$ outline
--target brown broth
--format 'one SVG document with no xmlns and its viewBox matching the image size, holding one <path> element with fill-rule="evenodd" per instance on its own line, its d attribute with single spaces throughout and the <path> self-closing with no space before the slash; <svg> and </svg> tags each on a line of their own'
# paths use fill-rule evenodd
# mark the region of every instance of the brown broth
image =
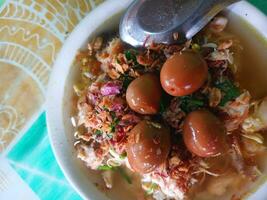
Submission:
<svg viewBox="0 0 267 200">
<path fill-rule="evenodd" d="M 259 33 L 252 27 L 243 20 L 233 15 L 230 15 L 230 22 L 228 28 L 229 31 L 238 37 L 242 45 L 243 49 L 241 52 L 240 67 L 237 78 L 241 85 L 243 87 L 250 91 L 251 95 L 256 99 L 261 98 L 267 95 L 267 86 L 266 82 L 267 78 L 267 64 L 266 60 L 267 56 L 267 43 Z"/>
<path fill-rule="evenodd" d="M 241 86 L 249 91 L 254 99 L 260 99 L 267 96 L 267 64 L 266 60 L 267 56 L 267 40 L 262 37 L 258 32 L 245 21 L 236 16 L 232 14 L 228 16 L 230 17 L 230 22 L 228 28 L 229 31 L 234 34 L 237 35 L 243 47 L 241 54 L 240 64 L 240 68 L 238 72 L 237 79 Z M 267 151 L 266 151 L 256 156 L 255 158 L 260 170 L 262 173 L 262 177 L 259 178 L 259 180 L 247 187 L 251 190 L 246 190 L 247 194 L 251 192 L 256 190 L 259 186 L 267 180 Z M 267 131 L 262 134 L 265 140 L 264 144 L 267 146 Z"/>
<path fill-rule="evenodd" d="M 243 49 L 237 48 L 233 50 L 236 65 L 238 69 L 236 79 L 240 83 L 240 87 L 248 90 L 254 99 L 259 99 L 267 96 L 267 64 L 266 60 L 267 56 L 267 41 L 252 27 L 245 21 L 239 17 L 233 14 L 226 14 L 229 20 L 229 23 L 226 32 L 225 37 L 235 37 L 240 43 Z M 222 177 L 225 181 L 227 175 L 231 181 L 232 187 L 227 187 L 223 195 L 219 196 L 210 194 L 208 191 L 212 184 L 218 184 L 220 177 L 208 177 L 202 185 L 192 189 L 195 196 L 191 199 L 202 200 L 214 200 L 212 199 L 220 200 L 231 199 L 233 194 L 244 199 L 257 190 L 257 188 L 267 180 L 267 150 L 255 156 L 256 161 L 262 174 L 262 176 L 255 182 L 250 182 L 247 178 L 243 178 L 239 175 L 233 173 L 231 170 Z M 267 131 L 262 135 L 265 139 L 265 144 L 267 147 Z"/>
</svg>

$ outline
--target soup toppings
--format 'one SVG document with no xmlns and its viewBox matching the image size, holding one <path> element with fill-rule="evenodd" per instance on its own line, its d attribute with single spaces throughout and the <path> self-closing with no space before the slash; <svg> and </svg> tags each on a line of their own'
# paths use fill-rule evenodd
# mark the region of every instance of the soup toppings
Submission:
<svg viewBox="0 0 267 200">
<path fill-rule="evenodd" d="M 267 99 L 253 101 L 248 91 L 240 86 L 236 80 L 238 63 L 234 60 L 240 57 L 240 51 L 233 51 L 240 47 L 238 40 L 233 36 L 225 33 L 224 29 L 227 24 L 227 19 L 223 17 L 217 17 L 196 37 L 182 45 L 174 44 L 170 45 L 151 43 L 147 49 L 138 50 L 125 47 L 119 38 L 115 38 L 110 41 L 106 38 L 98 37 L 88 44 L 88 50 L 79 53 L 77 59 L 80 64 L 81 74 L 81 81 L 74 86 L 78 98 L 77 105 L 77 115 L 71 119 L 76 129 L 75 135 L 76 140 L 75 145 L 79 156 L 86 164 L 91 169 L 103 171 L 104 180 L 108 188 L 112 188 L 112 183 L 116 184 L 112 179 L 114 173 L 119 171 L 128 183 L 140 184 L 146 193 L 145 197 L 159 200 L 168 199 L 193 199 L 203 194 L 211 199 L 216 199 L 223 195 L 233 196 L 238 195 L 234 189 L 257 179 L 260 173 L 256 156 L 266 151 L 261 131 L 267 127 Z M 125 172 L 125 168 L 140 176 L 141 180 L 131 180 L 131 176 Z"/>
</svg>

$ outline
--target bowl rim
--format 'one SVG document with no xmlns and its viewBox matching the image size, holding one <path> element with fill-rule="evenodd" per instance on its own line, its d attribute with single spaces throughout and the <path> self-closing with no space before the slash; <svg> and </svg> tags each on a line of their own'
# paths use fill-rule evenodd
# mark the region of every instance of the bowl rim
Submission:
<svg viewBox="0 0 267 200">
<path fill-rule="evenodd" d="M 90 35 L 108 19 L 112 16 L 127 8 L 127 7 L 133 0 L 125 0 L 121 1 L 113 0 L 107 0 L 89 13 L 76 27 L 70 34 L 61 49 L 53 66 L 49 81 L 45 104 L 46 112 L 46 119 L 49 139 L 57 162 L 66 178 L 72 186 L 79 194 L 84 199 L 96 199 L 107 200 L 109 199 L 94 187 L 88 186 L 85 188 L 80 181 L 73 173 L 73 166 L 69 166 L 70 162 L 68 156 L 71 152 L 62 150 L 68 146 L 67 140 L 65 141 L 58 141 L 65 134 L 64 132 L 63 111 L 62 111 L 65 87 L 65 83 L 77 52 L 85 42 Z M 242 1 L 231 6 L 227 9 L 245 19 L 250 24 L 267 40 L 267 17 L 260 11 L 246 1 Z M 247 13 L 253 13 L 253 17 L 247 17 Z M 266 189 L 264 194 L 267 195 Z M 84 35 L 81 37 L 81 32 Z M 60 73 L 61 78 L 58 77 Z"/>
</svg>

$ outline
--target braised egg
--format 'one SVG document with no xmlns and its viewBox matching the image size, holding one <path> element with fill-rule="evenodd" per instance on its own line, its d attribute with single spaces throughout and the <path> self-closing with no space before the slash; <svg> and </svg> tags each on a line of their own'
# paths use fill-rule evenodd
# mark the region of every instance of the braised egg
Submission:
<svg viewBox="0 0 267 200">
<path fill-rule="evenodd" d="M 203 85 L 206 80 L 208 76 L 208 69 L 206 61 L 201 57 L 201 55 L 192 51 L 186 51 L 175 54 L 169 58 L 167 60 L 164 64 L 161 70 L 160 76 L 161 84 L 164 90 L 169 94 L 173 96 L 183 96 L 191 94 L 197 90 Z"/>
<path fill-rule="evenodd" d="M 155 114 L 159 111 L 160 107 L 160 102 L 162 94 L 162 89 L 160 83 L 159 77 L 158 76 L 154 74 L 149 73 L 141 76 L 132 81 L 128 87 L 126 93 L 126 99 L 128 104 L 131 109 L 138 113 L 143 114 Z"/>
<path fill-rule="evenodd" d="M 224 153 L 226 149 L 226 130 L 224 126 L 221 122 L 215 115 L 210 112 L 206 110 L 197 110 L 189 113 L 185 120 L 183 128 L 183 136 L 185 144 L 189 151 L 201 157 L 209 157 L 219 155 Z"/>
<path fill-rule="evenodd" d="M 140 122 L 131 130 L 126 147 L 127 155 L 129 163 L 132 169 L 137 172 L 144 174 L 144 173 L 148 173 L 152 171 L 166 160 L 169 153 L 171 144 L 170 143 L 170 130 L 165 126 L 161 124 L 151 122 L 151 121 L 144 120 Z"/>
</svg>

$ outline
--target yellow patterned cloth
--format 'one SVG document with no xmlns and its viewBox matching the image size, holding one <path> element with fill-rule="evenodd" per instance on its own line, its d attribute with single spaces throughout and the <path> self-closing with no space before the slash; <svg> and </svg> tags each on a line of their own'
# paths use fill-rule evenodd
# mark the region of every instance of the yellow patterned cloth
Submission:
<svg viewBox="0 0 267 200">
<path fill-rule="evenodd" d="M 1 7 L 0 14 L 0 95 L 0 153 L 7 148 L 7 147 L 19 134 L 23 134 L 23 129 L 27 129 L 41 112 L 45 99 L 46 88 L 48 83 L 49 75 L 52 69 L 52 65 L 65 39 L 77 24 L 87 14 L 97 5 L 102 1 L 100 0 L 6 0 Z"/>
<path fill-rule="evenodd" d="M 45 95 L 50 73 L 51 73 L 53 64 L 59 51 L 68 35 L 83 18 L 103 0 L 0 0 L 0 155 L 0 199 L 20 199 L 25 200 L 52 199 L 80 200 L 80 197 L 67 182 L 57 164 L 48 141 L 44 110 Z"/>
</svg>

